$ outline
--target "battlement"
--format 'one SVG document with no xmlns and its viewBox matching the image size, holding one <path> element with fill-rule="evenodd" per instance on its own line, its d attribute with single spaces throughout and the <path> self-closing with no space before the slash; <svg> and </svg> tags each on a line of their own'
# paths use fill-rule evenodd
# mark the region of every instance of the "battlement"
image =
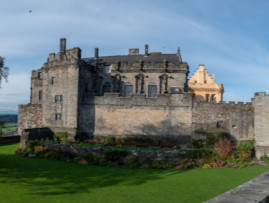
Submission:
<svg viewBox="0 0 269 203">
<path fill-rule="evenodd" d="M 229 107 L 238 108 L 252 108 L 252 102 L 241 102 L 227 101 L 223 101 L 219 103 L 211 102 L 200 101 L 196 101 L 195 100 L 194 105 L 198 106 L 196 105 L 212 106 L 213 108 L 216 107 L 221 107 L 225 108 Z"/>
<path fill-rule="evenodd" d="M 149 98 L 144 94 L 133 94 L 129 97 L 122 97 L 117 93 L 105 93 L 104 96 L 99 96 L 91 97 L 91 99 L 87 99 L 88 102 L 85 104 L 95 105 L 99 105 L 116 106 L 120 107 L 131 108 L 134 106 L 145 106 L 154 108 L 157 107 L 162 107 L 166 108 L 171 107 L 180 107 L 184 106 L 187 107 L 191 107 L 192 105 L 192 97 L 189 93 L 177 94 L 170 94 L 172 95 L 166 94 L 159 95 L 155 98 Z"/>
</svg>

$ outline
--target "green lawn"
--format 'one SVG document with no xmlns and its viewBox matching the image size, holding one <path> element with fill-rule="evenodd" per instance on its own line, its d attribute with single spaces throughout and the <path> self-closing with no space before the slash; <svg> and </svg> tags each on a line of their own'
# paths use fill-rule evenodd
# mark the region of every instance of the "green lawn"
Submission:
<svg viewBox="0 0 269 203">
<path fill-rule="evenodd" d="M 16 144 L 0 146 L 0 202 L 100 202 L 155 202 L 192 202 L 202 202 L 224 192 L 245 182 L 257 176 L 267 170 L 268 168 L 257 166 L 241 169 L 214 168 L 210 169 L 176 170 L 151 170 L 137 169 L 111 168 L 87 165 L 81 165 L 73 163 L 53 161 L 54 160 L 39 159 L 18 157 L 14 155 L 14 150 L 20 145 Z"/>
</svg>

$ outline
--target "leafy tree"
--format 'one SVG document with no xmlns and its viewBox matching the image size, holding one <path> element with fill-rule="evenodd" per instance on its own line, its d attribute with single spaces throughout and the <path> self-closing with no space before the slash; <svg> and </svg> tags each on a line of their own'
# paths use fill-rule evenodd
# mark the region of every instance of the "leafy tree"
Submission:
<svg viewBox="0 0 269 203">
<path fill-rule="evenodd" d="M 7 82 L 7 78 L 9 74 L 9 69 L 6 65 L 5 67 L 5 58 L 4 58 L 0 56 L 0 86 L 1 88 L 1 83 L 4 78 Z"/>
</svg>

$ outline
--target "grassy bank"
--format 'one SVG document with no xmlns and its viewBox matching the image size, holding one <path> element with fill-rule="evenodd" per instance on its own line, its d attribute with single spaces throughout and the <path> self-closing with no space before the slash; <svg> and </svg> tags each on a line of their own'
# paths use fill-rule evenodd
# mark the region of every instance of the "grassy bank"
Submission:
<svg viewBox="0 0 269 203">
<path fill-rule="evenodd" d="M 20 145 L 16 144 L 0 146 L 0 193 L 1 201 L 6 202 L 202 202 L 237 186 L 257 176 L 268 169 L 264 167 L 256 166 L 240 169 L 217 168 L 203 169 L 181 170 L 151 170 L 99 167 L 101 166 L 81 165 L 75 163 L 61 162 L 50 160 L 19 157 L 14 155 L 14 151 Z"/>
</svg>

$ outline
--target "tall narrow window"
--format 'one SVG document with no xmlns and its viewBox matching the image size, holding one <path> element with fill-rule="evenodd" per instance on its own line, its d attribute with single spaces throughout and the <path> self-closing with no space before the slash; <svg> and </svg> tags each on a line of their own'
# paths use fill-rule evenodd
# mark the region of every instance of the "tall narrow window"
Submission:
<svg viewBox="0 0 269 203">
<path fill-rule="evenodd" d="M 215 102 L 215 98 L 216 100 L 215 95 L 216 94 L 212 94 L 211 97 L 211 102 Z"/>
<path fill-rule="evenodd" d="M 38 99 L 41 100 L 42 98 L 42 91 L 40 91 L 42 90 L 38 91 Z"/>
<path fill-rule="evenodd" d="M 51 84 L 55 84 L 56 83 L 56 79 L 57 78 L 53 77 L 51 79 Z"/>
<path fill-rule="evenodd" d="M 38 79 L 42 79 L 42 72 L 38 72 Z"/>
<path fill-rule="evenodd" d="M 55 120 L 61 120 L 61 113 L 56 113 L 55 116 Z"/>
<path fill-rule="evenodd" d="M 209 94 L 206 94 L 206 99 L 205 97 L 207 103 L 208 101 L 209 103 Z"/>
<path fill-rule="evenodd" d="M 162 74 L 159 78 L 160 78 L 160 92 L 159 90 L 160 94 L 164 94 L 162 93 L 167 94 L 168 92 L 168 77 L 170 77 L 166 74 Z"/>
<path fill-rule="evenodd" d="M 106 82 L 103 86 L 103 94 L 107 92 L 111 92 L 111 86 L 109 82 Z"/>
<path fill-rule="evenodd" d="M 145 78 L 144 80 L 145 76 L 143 74 L 139 73 L 139 74 L 135 76 L 136 80 L 136 93 L 140 93 L 143 94 L 144 92 L 144 86 L 145 80 L 144 82 Z"/>
<path fill-rule="evenodd" d="M 125 97 L 129 97 L 133 92 L 133 85 L 125 85 L 124 88 L 124 95 Z"/>
<path fill-rule="evenodd" d="M 110 72 L 110 66 L 105 66 L 104 68 L 104 72 L 105 74 L 109 74 Z"/>
<path fill-rule="evenodd" d="M 62 95 L 56 95 L 55 98 L 55 103 L 62 103 Z"/>
<path fill-rule="evenodd" d="M 149 85 L 148 88 L 148 97 L 157 97 L 157 85 Z"/>
</svg>

